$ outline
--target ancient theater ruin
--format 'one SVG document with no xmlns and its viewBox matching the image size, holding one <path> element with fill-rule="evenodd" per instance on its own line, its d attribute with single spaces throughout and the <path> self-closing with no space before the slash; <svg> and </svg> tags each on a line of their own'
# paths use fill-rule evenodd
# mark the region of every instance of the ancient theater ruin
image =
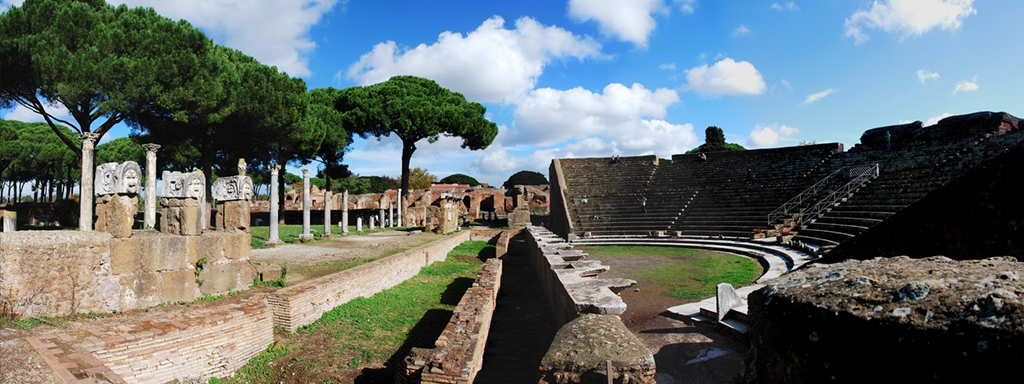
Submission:
<svg viewBox="0 0 1024 384">
<path fill-rule="evenodd" d="M 467 383 L 607 383 L 740 382 L 761 383 L 874 381 L 880 372 L 900 381 L 946 382 L 998 378 L 1024 352 L 1024 205 L 1014 192 L 1024 156 L 1024 133 L 1016 116 L 982 112 L 946 118 L 931 126 L 915 123 L 870 129 L 848 150 L 836 143 L 740 151 L 651 156 L 555 159 L 550 163 L 549 186 L 517 186 L 512 189 L 443 185 L 403 193 L 395 189 L 373 194 L 332 193 L 308 184 L 284 193 L 284 203 L 254 199 L 253 182 L 241 160 L 238 175 L 218 177 L 207 195 L 203 172 L 163 172 L 159 199 L 145 198 L 155 230 L 136 227 L 140 185 L 156 186 L 155 173 L 131 161 L 105 163 L 96 167 L 96 232 L 23 230 L 13 224 L 17 216 L 5 212 L 0 242 L 0 310 L 19 319 L 0 331 L 0 381 L 16 383 L 316 382 Z M 705 275 L 703 296 L 667 297 L 671 281 L 696 272 L 690 264 L 672 264 L 691 256 L 702 269 L 748 265 L 753 274 L 732 284 L 728 273 Z M 422 309 L 404 297 L 418 293 L 437 304 Z M 256 228 L 269 230 L 265 243 L 252 242 Z M 632 255 L 639 247 L 677 254 Z M 301 223 L 301 233 L 285 237 L 286 226 Z"/>
</svg>

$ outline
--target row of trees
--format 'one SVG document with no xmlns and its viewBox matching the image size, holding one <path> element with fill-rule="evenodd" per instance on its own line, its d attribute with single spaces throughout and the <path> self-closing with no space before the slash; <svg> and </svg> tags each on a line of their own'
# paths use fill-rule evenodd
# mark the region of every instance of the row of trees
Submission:
<svg viewBox="0 0 1024 384">
<path fill-rule="evenodd" d="M 231 174 L 238 157 L 247 159 L 258 182 L 267 178 L 269 165 L 318 163 L 327 184 L 350 175 L 342 159 L 354 133 L 365 137 L 396 135 L 403 143 L 401 188 L 408 191 L 410 179 L 409 161 L 419 140 L 435 141 L 442 135 L 463 137 L 463 146 L 474 150 L 487 147 L 498 133 L 496 125 L 484 118 L 485 108 L 441 87 L 431 80 L 401 75 L 383 83 L 339 90 L 331 88 L 308 90 L 304 81 L 289 76 L 234 49 L 218 46 L 188 22 L 170 20 L 147 8 L 114 7 L 101 0 L 27 0 L 19 7 L 12 7 L 0 16 L 0 107 L 20 106 L 41 116 L 44 126 L 68 151 L 49 151 L 80 159 L 82 148 L 81 134 L 102 137 L 120 122 L 131 126 L 135 143 L 153 142 L 163 145 L 158 158 L 162 167 L 179 170 L 202 169 L 210 182 L 218 174 Z M 63 158 L 63 167 L 54 167 L 67 185 L 76 172 L 67 170 L 68 158 Z M 127 153 L 132 141 L 116 141 L 122 154 L 134 159 L 138 153 Z M 53 112 L 65 108 L 70 118 Z M 43 182 L 54 176 L 36 174 Z"/>
</svg>

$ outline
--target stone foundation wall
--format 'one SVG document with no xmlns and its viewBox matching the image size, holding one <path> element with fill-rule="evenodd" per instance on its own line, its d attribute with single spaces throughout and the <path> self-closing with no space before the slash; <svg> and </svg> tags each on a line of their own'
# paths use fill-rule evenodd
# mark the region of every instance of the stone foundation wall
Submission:
<svg viewBox="0 0 1024 384">
<path fill-rule="evenodd" d="M 445 259 L 449 251 L 458 245 L 470 239 L 471 231 L 462 231 L 432 243 L 333 274 L 302 282 L 276 291 L 269 295 L 268 299 L 273 308 L 275 325 L 285 330 L 293 332 L 300 327 L 316 321 L 324 313 L 355 298 L 369 296 L 398 284 L 417 274 L 422 267 Z"/>
<path fill-rule="evenodd" d="M 98 232 L 58 231 L 24 231 L 0 234 L 0 293 L 2 299 L 12 303 L 18 313 L 24 316 L 56 316 L 87 312 L 103 313 L 149 307 L 167 302 L 190 301 L 201 296 L 247 289 L 255 276 L 255 270 L 249 263 L 249 237 L 247 233 L 209 232 L 199 236 L 175 236 L 152 231 L 136 231 L 131 238 L 112 238 L 110 234 Z"/>
<path fill-rule="evenodd" d="M 410 354 L 404 360 L 397 381 L 401 383 L 433 383 L 437 384 L 472 383 L 482 366 L 484 349 L 486 344 L 501 282 L 502 264 L 501 259 L 489 259 L 483 266 L 474 283 L 464 294 L 456 307 L 450 320 L 436 341 L 434 348 L 412 348 Z"/>
</svg>

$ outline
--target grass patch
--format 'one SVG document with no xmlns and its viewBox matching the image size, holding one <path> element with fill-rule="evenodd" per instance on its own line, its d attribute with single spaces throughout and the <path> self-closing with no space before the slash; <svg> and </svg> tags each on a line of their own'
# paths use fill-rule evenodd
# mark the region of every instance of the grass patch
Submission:
<svg viewBox="0 0 1024 384">
<path fill-rule="evenodd" d="M 491 258 L 495 256 L 496 252 L 496 246 L 485 241 L 467 241 L 455 247 L 448 255 L 476 257 L 482 259 Z"/>
<path fill-rule="evenodd" d="M 745 257 L 703 250 L 675 247 L 633 246 L 596 246 L 592 247 L 581 247 L 584 251 L 596 257 L 608 257 L 612 258 L 654 256 L 668 259 L 655 265 L 637 269 L 626 274 L 626 278 L 634 279 L 642 285 L 650 284 L 664 287 L 663 294 L 679 300 L 692 301 L 714 296 L 716 292 L 716 285 L 725 282 L 737 287 L 748 285 L 755 281 L 763 272 L 761 265 L 755 261 Z"/>
<path fill-rule="evenodd" d="M 323 382 L 360 368 L 380 366 L 393 357 L 402 356 L 413 346 L 429 347 L 450 317 L 451 311 L 473 280 L 482 263 L 475 256 L 487 248 L 485 242 L 468 242 L 450 252 L 448 259 L 423 268 L 416 276 L 400 284 L 367 298 L 357 298 L 326 313 L 314 323 L 299 329 L 297 333 L 283 336 L 279 342 L 264 351 L 238 371 L 233 378 L 213 380 L 210 383 L 276 383 L 285 378 L 309 382 Z"/>
<path fill-rule="evenodd" d="M 265 244 L 269 237 L 269 226 L 250 226 L 251 242 L 251 248 L 266 248 Z M 298 238 L 302 233 L 302 225 L 286 225 L 279 225 L 279 236 L 284 243 L 296 243 Z M 414 227 L 384 228 L 377 228 L 371 231 L 365 225 L 363 231 L 357 232 L 355 226 L 349 226 L 349 235 L 362 235 L 391 230 L 407 230 Z M 311 225 L 310 231 L 318 241 L 326 240 L 328 239 L 321 239 L 323 232 L 323 225 Z M 341 227 L 336 225 L 331 228 L 332 234 L 337 235 L 342 233 Z"/>
<path fill-rule="evenodd" d="M 637 246 L 625 246 L 609 245 L 607 246 L 581 247 L 585 252 L 606 257 L 625 257 L 638 255 L 647 256 L 656 256 L 673 258 L 680 257 L 692 257 L 708 251 L 689 248 L 677 247 Z"/>
</svg>

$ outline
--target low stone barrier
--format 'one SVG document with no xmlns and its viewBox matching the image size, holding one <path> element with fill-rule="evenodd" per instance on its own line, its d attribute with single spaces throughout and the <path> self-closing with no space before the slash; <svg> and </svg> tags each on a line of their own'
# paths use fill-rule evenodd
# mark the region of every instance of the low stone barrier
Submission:
<svg viewBox="0 0 1024 384">
<path fill-rule="evenodd" d="M 366 297 L 396 285 L 416 275 L 422 267 L 444 260 L 452 249 L 471 238 L 471 231 L 462 231 L 428 244 L 343 271 L 315 279 L 305 281 L 276 291 L 268 296 L 268 300 L 273 309 L 275 326 L 290 332 L 296 331 L 299 327 L 310 324 L 320 318 L 322 314 L 357 297 Z"/>
<path fill-rule="evenodd" d="M 913 259 L 904 256 L 830 264 L 814 264 L 782 277 L 748 296 L 751 350 L 745 381 L 753 383 L 885 382 L 1003 382 L 1024 360 L 1024 264 L 1008 257 L 966 261 L 956 261 L 943 257 Z"/>
<path fill-rule="evenodd" d="M 539 280 L 548 294 L 547 299 L 559 324 L 564 324 L 583 313 L 608 314 L 623 314 L 627 306 L 617 294 L 619 290 L 636 285 L 636 281 L 625 279 L 602 279 L 596 277 L 609 269 L 598 261 L 586 260 L 587 254 L 574 248 L 557 235 L 541 227 L 527 227 L 526 231 L 528 235 L 530 254 L 524 256 L 528 257 L 539 276 Z"/>
<path fill-rule="evenodd" d="M 483 355 L 489 332 L 501 280 L 502 264 L 501 259 L 489 259 L 484 265 L 472 287 L 467 290 L 454 310 L 452 317 L 436 341 L 434 348 L 412 348 L 411 353 L 403 360 L 404 368 L 399 371 L 398 383 L 434 383 L 438 384 L 461 383 L 472 383 L 482 366 Z"/>
<path fill-rule="evenodd" d="M 143 308 L 169 302 L 190 301 L 202 296 L 247 289 L 255 276 L 255 270 L 249 263 L 249 234 L 242 232 L 207 232 L 200 236 L 175 236 L 152 231 L 135 231 L 132 237 L 115 239 L 110 234 L 98 232 L 62 231 L 22 231 L 11 233 L 0 233 L 0 298 L 13 306 L 16 313 L 25 316 L 56 316 L 87 312 L 103 313 Z"/>
</svg>

